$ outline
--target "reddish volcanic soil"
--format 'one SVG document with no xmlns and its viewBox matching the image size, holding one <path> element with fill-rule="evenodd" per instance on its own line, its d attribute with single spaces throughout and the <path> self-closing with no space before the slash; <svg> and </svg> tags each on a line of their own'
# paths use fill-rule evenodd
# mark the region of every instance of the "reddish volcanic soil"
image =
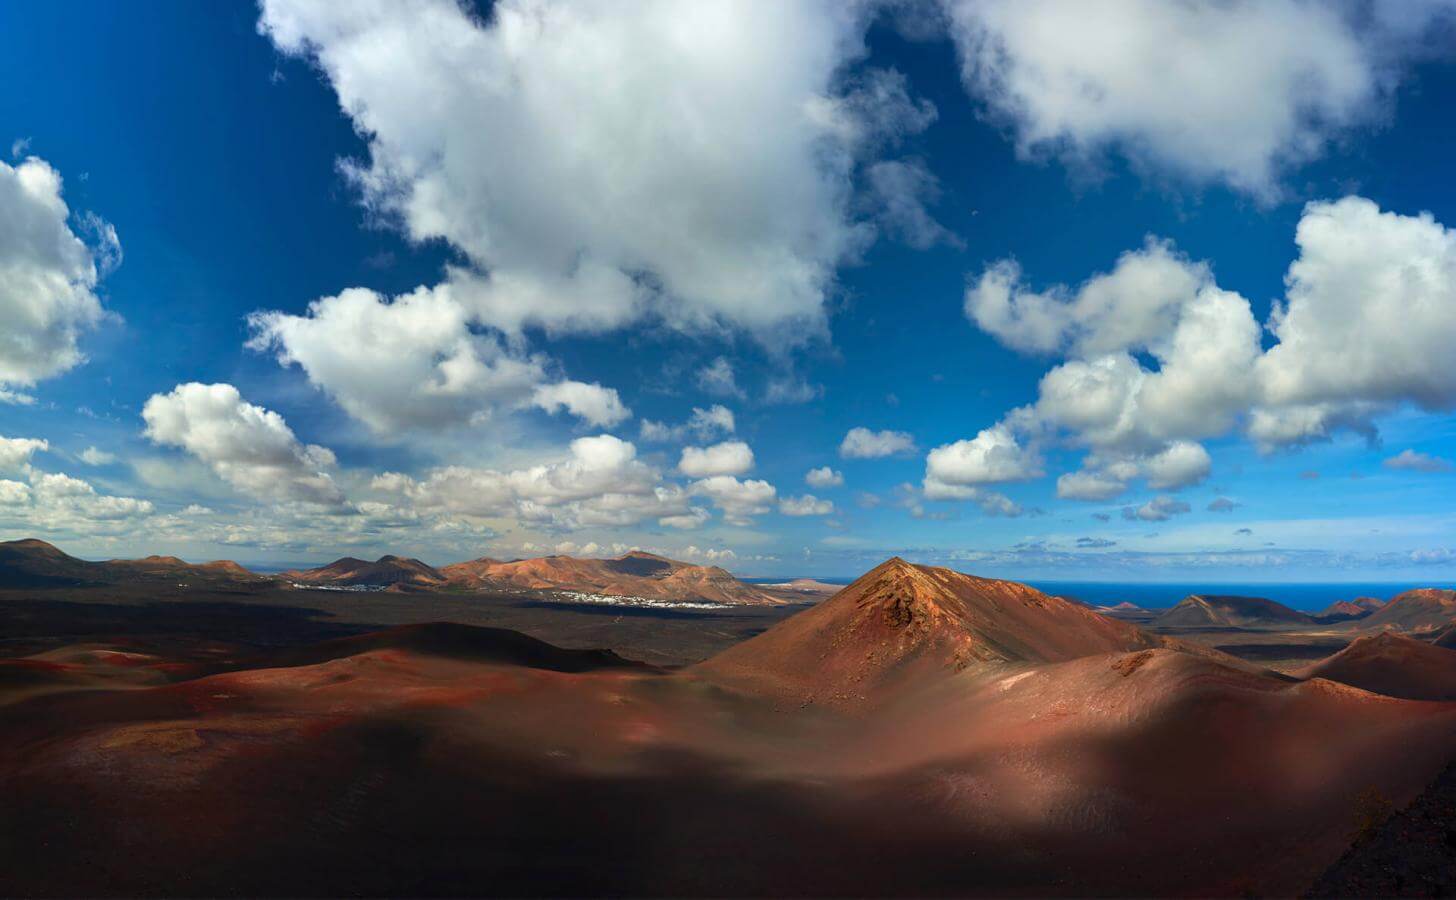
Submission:
<svg viewBox="0 0 1456 900">
<path fill-rule="evenodd" d="M 1327 659 L 1293 673 L 1300 678 L 1323 678 L 1389 696 L 1418 700 L 1456 700 L 1456 651 L 1391 632 L 1384 632 L 1359 638 L 1343 650 Z"/>
<path fill-rule="evenodd" d="M 891 560 L 826 602 L 695 668 L 666 673 L 602 651 L 566 651 L 512 632 L 453 625 L 414 626 L 238 659 L 206 676 L 153 658 L 119 661 L 94 647 L 54 652 L 21 667 L 161 673 L 159 681 L 57 690 L 0 705 L 0 895 L 666 895 L 1133 896 L 1290 895 L 1300 892 L 1345 851 L 1370 791 L 1401 805 L 1417 795 L 1456 753 L 1456 704 L 1396 700 L 1321 679 L 1300 682 L 1175 644 L 1026 587 Z"/>
<path fill-rule="evenodd" d="M 995 670 L 1008 665 L 1055 662 L 1092 654 L 1163 646 L 1178 643 L 1018 583 L 978 578 L 943 568 L 916 566 L 894 557 L 824 602 L 689 670 L 697 677 L 796 705 L 817 703 L 840 708 L 872 705 L 936 684 L 955 673 Z"/>
</svg>

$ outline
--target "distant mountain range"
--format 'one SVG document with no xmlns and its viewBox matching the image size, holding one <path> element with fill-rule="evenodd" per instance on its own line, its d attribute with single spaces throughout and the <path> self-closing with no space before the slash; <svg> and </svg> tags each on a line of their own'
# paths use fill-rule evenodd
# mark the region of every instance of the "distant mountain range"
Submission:
<svg viewBox="0 0 1456 900">
<path fill-rule="evenodd" d="M 87 561 L 72 557 L 47 542 L 34 539 L 0 543 L 0 587 L 72 587 L 152 580 L 205 583 L 281 584 L 323 588 L 410 591 L 523 589 L 561 591 L 668 602 L 686 602 L 731 605 L 768 605 L 817 599 L 839 589 L 831 585 L 801 584 L 781 588 L 746 584 L 721 567 L 693 565 L 638 550 L 608 560 L 557 556 L 507 561 L 483 558 L 437 569 L 417 559 L 388 555 L 372 561 L 346 557 L 314 569 L 284 571 L 275 576 L 254 573 L 230 560 L 193 565 L 175 557 L 154 556 L 137 560 Z"/>
<path fill-rule="evenodd" d="M 72 557 L 49 543 L 34 539 L 0 543 L 0 584 L 16 587 L 64 587 L 136 581 L 175 581 L 259 583 L 271 580 L 268 576 L 256 575 L 230 559 L 193 565 L 171 556 L 150 556 L 142 559 L 93 562 Z"/>
</svg>

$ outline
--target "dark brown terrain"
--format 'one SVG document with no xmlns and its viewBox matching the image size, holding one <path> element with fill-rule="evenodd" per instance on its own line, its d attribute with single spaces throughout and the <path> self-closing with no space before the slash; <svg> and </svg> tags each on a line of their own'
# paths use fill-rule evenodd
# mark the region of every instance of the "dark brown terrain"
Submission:
<svg viewBox="0 0 1456 900">
<path fill-rule="evenodd" d="M 622 895 L 1170 896 L 1295 895 L 1350 861 L 1389 813 L 1421 796 L 1456 754 L 1456 703 L 1406 697 L 1444 694 L 1456 652 L 1410 637 L 1368 637 L 1290 622 L 1264 630 L 1268 640 L 1338 642 L 1335 655 L 1308 672 L 1285 675 L 1190 639 L 1155 632 L 1027 587 L 891 559 L 818 606 L 720 606 L 705 611 L 559 602 L 551 591 L 326 592 L 247 580 L 141 581 L 0 589 L 0 894 L 45 896 Z M 1227 625 L 1207 630 L 1213 644 L 1243 647 L 1228 636 L 1258 629 Z"/>
</svg>

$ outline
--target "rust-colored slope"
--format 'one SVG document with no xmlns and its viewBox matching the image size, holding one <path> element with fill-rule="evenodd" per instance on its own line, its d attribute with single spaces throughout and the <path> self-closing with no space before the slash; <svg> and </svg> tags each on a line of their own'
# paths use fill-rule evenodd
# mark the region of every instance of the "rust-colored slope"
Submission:
<svg viewBox="0 0 1456 900">
<path fill-rule="evenodd" d="M 1456 590 L 1426 588 L 1408 591 L 1398 595 L 1382 607 L 1369 615 L 1352 624 L 1357 628 L 1388 629 L 1404 631 L 1420 631 L 1441 629 L 1456 621 Z"/>
<path fill-rule="evenodd" d="M 1392 697 L 1421 700 L 1456 700 L 1456 651 L 1399 634 L 1385 632 L 1359 638 L 1340 652 L 1293 673 L 1300 678 L 1322 678 Z"/>
<path fill-rule="evenodd" d="M 1045 594 L 1023 584 L 974 577 L 943 568 L 914 565 L 893 557 L 827 600 L 691 669 L 693 675 L 798 702 L 816 702 L 839 706 L 887 698 L 974 666 L 1056 662 L 1094 654 L 1167 645 L 1168 641 L 1074 603 Z"/>
<path fill-rule="evenodd" d="M 1456 706 L 1389 699 L 1321 680 L 1298 684 L 1167 649 L 1105 654 L 1020 669 L 858 719 L 802 709 L 783 716 L 754 701 L 644 670 L 576 665 L 581 657 L 491 632 L 430 626 L 324 645 L 314 664 L 231 672 L 162 687 L 43 696 L 0 710 L 0 887 L 14 895 L 398 895 L 827 896 L 1290 896 L 1339 855 L 1354 824 L 1359 794 L 1372 786 L 1397 805 L 1415 794 L 1456 746 Z M 522 646 L 530 659 L 506 662 Z"/>
<path fill-rule="evenodd" d="M 552 556 L 504 562 L 482 559 L 445 567 L 441 571 L 451 584 L 478 589 L 505 586 L 542 590 L 564 590 L 613 596 L 640 597 L 659 600 L 739 604 L 771 604 L 783 602 L 771 593 L 740 581 L 720 567 L 693 565 L 634 550 L 620 557 L 605 559 Z"/>
</svg>

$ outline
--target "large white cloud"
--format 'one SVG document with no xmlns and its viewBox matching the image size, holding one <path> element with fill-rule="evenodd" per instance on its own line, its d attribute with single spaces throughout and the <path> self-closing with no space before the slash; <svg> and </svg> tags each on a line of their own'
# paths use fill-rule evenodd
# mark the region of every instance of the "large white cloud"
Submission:
<svg viewBox="0 0 1456 900">
<path fill-rule="evenodd" d="M 514 332 L 537 325 L 553 332 L 606 330 L 650 314 L 678 328 L 743 327 L 779 344 L 821 332 L 825 298 L 838 264 L 872 240 L 872 226 L 856 221 L 851 211 L 856 171 L 892 135 L 925 128 L 931 114 L 911 99 L 894 73 L 876 73 L 855 84 L 844 83 L 845 64 L 862 56 L 869 7 L 862 4 L 651 0 L 558 2 L 503 0 L 482 21 L 451 0 L 339 3 L 322 0 L 264 0 L 260 28 L 281 51 L 315 60 L 369 146 L 369 159 L 346 167 L 373 211 L 400 224 L 413 240 L 442 238 L 461 250 L 470 263 L 451 275 L 459 296 L 480 322 Z"/>
<path fill-rule="evenodd" d="M 1287 296 L 1275 306 L 1267 327 L 1276 342 L 1265 351 L 1249 300 L 1216 286 L 1209 267 L 1181 257 L 1157 240 L 1123 256 L 1111 273 L 1095 276 L 1076 289 L 1060 285 L 1038 293 L 1023 287 L 1018 270 L 1006 262 L 994 265 L 967 290 L 966 315 L 1005 344 L 1025 352 L 1060 352 L 1071 357 L 1043 375 L 1035 403 L 1008 413 L 1001 425 L 1034 448 L 1039 441 L 1064 440 L 1089 450 L 1081 472 L 1064 474 L 1058 481 L 1059 497 L 1103 500 L 1121 493 L 1133 478 L 1144 477 L 1154 489 L 1174 489 L 1206 479 L 1212 463 L 1199 441 L 1243 430 L 1266 451 L 1330 437 L 1342 428 L 1374 436 L 1379 417 L 1405 405 L 1436 412 L 1456 409 L 1456 370 L 1443 360 L 1456 338 L 1456 236 L 1427 214 L 1409 216 L 1383 211 L 1367 199 L 1308 204 L 1295 234 L 1299 253 L 1286 275 Z"/>
<path fill-rule="evenodd" d="M 298 364 L 314 384 L 334 398 L 350 414 L 380 434 L 407 428 L 439 428 L 483 421 L 498 407 L 536 406 L 553 413 L 563 409 L 595 426 L 612 426 L 631 415 L 614 389 L 575 381 L 551 379 L 545 358 L 509 349 L 499 338 L 472 330 L 468 313 L 448 285 L 414 290 L 391 301 L 370 290 L 356 287 L 312 302 L 305 316 L 273 311 L 254 313 L 249 319 L 254 334 L 249 346 L 259 350 L 275 349 L 282 364 Z"/>
<path fill-rule="evenodd" d="M 486 518 L 509 518 L 567 528 L 601 525 L 626 526 L 651 518 L 671 527 L 693 527 L 704 518 L 690 506 L 687 493 L 679 486 L 662 483 L 660 472 L 637 459 L 635 446 L 610 434 L 574 439 L 565 458 L 523 469 L 505 471 L 454 466 L 433 470 L 420 479 L 391 472 L 374 479 L 373 487 L 403 507 L 427 514 Z"/>
<path fill-rule="evenodd" d="M 689 446 L 683 449 L 678 468 L 684 475 L 697 478 L 719 475 L 741 475 L 752 469 L 754 462 L 754 455 L 749 445 L 741 441 L 727 441 L 706 447 Z"/>
<path fill-rule="evenodd" d="M 330 474 L 336 463 L 333 453 L 322 446 L 302 444 L 279 414 L 247 402 L 233 385 L 190 383 L 176 386 L 170 393 L 152 395 L 142 410 L 147 438 L 158 444 L 179 447 L 208 465 L 220 478 L 251 498 L 301 502 L 329 506 L 343 506 L 344 497 Z"/>
<path fill-rule="evenodd" d="M 1270 329 L 1279 341 L 1258 362 L 1264 409 L 1256 422 L 1255 435 L 1272 443 L 1324 438 L 1341 426 L 1370 431 L 1377 414 L 1406 402 L 1434 412 L 1456 408 L 1456 369 L 1446 359 L 1456 342 L 1456 235 L 1426 214 L 1407 216 L 1383 211 L 1366 198 L 1348 197 L 1337 202 L 1309 204 L 1295 232 L 1300 254 L 1288 271 L 1286 299 L 1271 318 Z"/>
<path fill-rule="evenodd" d="M 981 431 L 974 439 L 958 441 L 935 448 L 927 454 L 925 480 L 927 493 L 952 494 L 947 488 L 964 487 L 1033 479 L 1042 476 L 1041 460 L 1021 445 L 1006 425 L 997 425 Z"/>
<path fill-rule="evenodd" d="M 81 334 L 101 321 L 105 314 L 95 291 L 104 270 L 119 261 L 120 247 L 113 228 L 94 216 L 86 217 L 97 243 L 93 251 L 72 229 L 70 210 L 62 198 L 62 179 L 57 171 L 41 159 L 32 156 L 14 167 L 0 160 L 0 402 L 25 402 L 27 395 L 3 389 L 7 385 L 28 386 L 71 369 L 85 359 L 78 343 Z"/>
<path fill-rule="evenodd" d="M 22 462 L 24 480 L 0 479 L 0 526 L 13 533 L 73 536 L 123 534 L 144 522 L 151 522 L 155 511 L 154 505 L 148 500 L 102 493 L 87 481 L 64 474 L 43 472 Z"/>
<path fill-rule="evenodd" d="M 1353 126 L 1381 120 L 1405 60 L 1422 49 L 1428 26 L 1451 9 L 1449 3 L 1388 2 L 1336 4 L 1289 0 L 944 0 L 961 57 L 964 83 L 996 119 L 1009 126 L 1022 153 L 1055 152 L 1092 165 L 1108 150 L 1120 151 L 1138 165 L 1197 182 L 1220 181 L 1260 197 L 1276 196 L 1280 177 L 1289 167 L 1319 157 L 1333 138 Z"/>
<path fill-rule="evenodd" d="M 751 525 L 752 517 L 768 513 L 777 499 L 777 492 L 772 484 L 758 479 L 742 480 L 730 475 L 716 475 L 693 482 L 688 488 L 690 493 L 707 497 L 722 511 L 725 523 L 736 525 Z"/>
</svg>

